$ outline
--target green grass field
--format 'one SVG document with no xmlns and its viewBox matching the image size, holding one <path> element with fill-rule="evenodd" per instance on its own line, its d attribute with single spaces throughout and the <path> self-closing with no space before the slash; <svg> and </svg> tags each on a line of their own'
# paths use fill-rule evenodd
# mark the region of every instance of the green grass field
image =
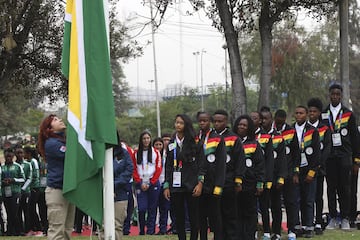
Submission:
<svg viewBox="0 0 360 240">
<path fill-rule="evenodd" d="M 339 230 L 333 230 L 331 231 L 327 231 L 321 236 L 314 236 L 313 239 L 316 240 L 349 240 L 347 239 L 354 240 L 360 240 L 360 230 L 343 231 Z M 177 236 L 175 235 L 167 235 L 165 236 L 125 236 L 124 235 L 123 240 L 177 240 Z M 39 239 L 43 240 L 47 238 L 43 237 L 6 237 L 6 239 L 13 240 L 18 240 L 23 239 L 28 240 L 33 239 L 31 240 Z M 97 239 L 97 235 L 92 237 L 74 237 L 71 239 L 78 240 L 93 239 Z M 285 235 L 284 234 L 282 239 L 287 239 Z M 208 239 L 212 239 L 211 234 Z M 0 239 L 5 239 L 5 237 L 0 237 Z"/>
</svg>

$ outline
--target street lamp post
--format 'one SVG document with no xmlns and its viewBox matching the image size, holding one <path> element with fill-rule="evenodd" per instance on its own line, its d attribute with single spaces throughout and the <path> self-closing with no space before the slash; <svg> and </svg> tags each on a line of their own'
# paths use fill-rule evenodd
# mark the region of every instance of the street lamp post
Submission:
<svg viewBox="0 0 360 240">
<path fill-rule="evenodd" d="M 225 108 L 227 111 L 228 107 L 228 90 L 227 92 L 228 88 L 227 75 L 227 61 L 228 63 L 227 56 L 227 45 L 226 43 L 222 46 L 225 52 L 225 61 L 224 65 L 225 79 Z"/>
<path fill-rule="evenodd" d="M 156 53 L 155 48 L 156 50 L 155 43 L 155 28 L 153 12 L 152 0 L 150 0 L 150 8 L 152 32 L 152 38 L 153 56 L 154 74 L 155 87 L 156 101 L 156 106 L 157 124 L 157 133 L 159 138 L 161 136 L 160 113 L 159 101 L 158 86 L 157 68 L 156 63 Z"/>
<path fill-rule="evenodd" d="M 201 51 L 200 65 L 201 69 L 200 68 L 201 76 L 201 111 L 204 111 L 204 92 L 203 77 L 203 53 L 207 53 L 206 52 L 203 48 Z"/>
<path fill-rule="evenodd" d="M 196 64 L 196 88 L 198 91 L 198 86 L 199 88 L 198 83 L 198 57 L 200 54 L 200 52 L 198 51 L 194 52 L 193 51 L 193 55 L 194 55 L 196 59 L 195 58 Z"/>
</svg>

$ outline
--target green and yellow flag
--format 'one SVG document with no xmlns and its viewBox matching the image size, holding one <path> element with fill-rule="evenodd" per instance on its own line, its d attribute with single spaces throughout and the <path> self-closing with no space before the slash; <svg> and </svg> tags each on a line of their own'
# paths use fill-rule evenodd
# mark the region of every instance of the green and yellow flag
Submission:
<svg viewBox="0 0 360 240">
<path fill-rule="evenodd" d="M 62 71 L 69 81 L 68 121 L 63 190 L 64 197 L 94 219 L 97 223 L 102 223 L 103 217 L 103 192 L 102 169 L 104 165 L 106 144 L 117 144 L 113 95 L 112 90 L 112 79 L 110 65 L 108 36 L 107 25 L 108 27 L 106 1 L 100 0 L 68 0 L 66 6 L 64 39 L 62 59 Z"/>
</svg>

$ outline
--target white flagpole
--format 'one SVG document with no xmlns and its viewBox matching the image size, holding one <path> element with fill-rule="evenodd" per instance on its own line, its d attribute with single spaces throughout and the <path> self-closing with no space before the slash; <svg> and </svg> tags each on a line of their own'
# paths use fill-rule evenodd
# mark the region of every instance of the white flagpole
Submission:
<svg viewBox="0 0 360 240">
<path fill-rule="evenodd" d="M 105 160 L 103 172 L 103 189 L 104 217 L 104 239 L 107 240 L 115 240 L 115 220 L 114 211 L 115 213 L 114 204 L 114 199 L 113 176 L 113 148 L 111 148 L 106 150 L 105 156 Z"/>
<path fill-rule="evenodd" d="M 114 198 L 113 175 L 113 148 L 111 148 L 106 150 L 105 157 L 105 161 L 103 171 L 103 195 L 104 213 L 103 217 L 104 221 L 104 240 L 115 240 L 115 215 Z M 109 15 L 108 0 L 103 0 L 105 23 L 108 42 L 109 57 L 110 59 L 110 43 L 109 20 Z"/>
</svg>

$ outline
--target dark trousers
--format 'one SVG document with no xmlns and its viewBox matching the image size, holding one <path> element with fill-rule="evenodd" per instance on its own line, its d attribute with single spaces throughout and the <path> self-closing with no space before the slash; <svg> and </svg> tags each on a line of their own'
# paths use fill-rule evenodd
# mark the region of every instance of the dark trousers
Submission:
<svg viewBox="0 0 360 240">
<path fill-rule="evenodd" d="M 342 218 L 349 219 L 350 213 L 350 196 L 351 174 L 352 166 L 348 164 L 341 164 L 344 159 L 338 158 L 329 158 L 327 162 L 327 177 L 326 175 L 327 185 L 328 202 L 330 217 L 334 219 L 337 215 L 337 207 L 336 209 L 337 204 L 336 193 L 339 198 L 340 214 Z"/>
<path fill-rule="evenodd" d="M 282 194 L 282 189 L 280 189 L 276 188 L 276 185 L 272 187 L 270 191 L 271 210 L 273 222 L 272 223 L 272 229 L 273 233 L 280 235 L 281 235 L 282 214 L 282 208 L 281 210 L 282 202 L 281 198 Z"/>
<path fill-rule="evenodd" d="M 156 184 L 150 186 L 147 191 L 142 191 L 138 185 L 137 188 L 137 202 L 138 200 L 139 224 L 140 234 L 143 235 L 145 234 L 145 224 L 147 228 L 146 233 L 150 235 L 154 234 L 155 232 L 155 224 L 157 212 L 158 200 L 160 192 L 160 185 L 158 181 Z M 145 216 L 147 212 L 147 220 L 145 220 Z"/>
<path fill-rule="evenodd" d="M 163 187 L 161 187 L 161 192 L 160 190 L 158 209 L 159 207 L 159 231 L 162 233 L 166 233 L 167 231 L 167 222 L 169 214 L 170 208 L 170 201 L 166 199 L 165 198 L 163 192 Z"/>
<path fill-rule="evenodd" d="M 316 206 L 315 215 L 316 222 L 314 223 L 322 225 L 323 223 L 322 215 L 323 211 L 323 207 L 324 203 L 323 198 L 323 192 L 324 176 L 322 175 L 318 175 L 317 178 L 316 194 L 315 201 Z"/>
<path fill-rule="evenodd" d="M 208 239 L 207 235 L 208 231 L 209 223 L 211 223 L 211 229 L 214 233 L 214 240 L 222 240 L 222 217 L 221 219 L 220 197 L 215 196 L 211 194 L 205 193 L 203 193 L 200 197 L 199 213 L 200 233 L 200 239 L 202 240 L 206 240 Z"/>
<path fill-rule="evenodd" d="M 309 183 L 305 183 L 306 173 L 302 173 L 304 174 L 300 174 L 299 180 L 300 190 L 300 203 L 301 221 L 301 225 L 306 227 L 307 230 L 311 230 L 313 229 L 314 213 L 314 205 L 316 193 L 316 190 L 317 178 L 313 178 L 313 181 Z"/>
<path fill-rule="evenodd" d="M 48 228 L 47 211 L 47 207 L 45 199 L 45 193 L 44 191 L 40 191 L 39 195 L 38 202 L 37 201 L 39 211 L 40 221 L 41 227 L 43 232 L 46 233 L 47 233 Z"/>
<path fill-rule="evenodd" d="M 270 233 L 270 217 L 269 213 L 270 203 L 270 189 L 264 189 L 263 193 L 258 197 L 261 214 L 263 225 L 263 232 L 266 233 Z"/>
<path fill-rule="evenodd" d="M 285 183 L 283 187 L 283 193 L 285 208 L 286 208 L 287 222 L 288 232 L 294 232 L 297 221 L 299 208 L 299 185 L 293 183 L 292 177 L 288 177 L 285 181 Z"/>
<path fill-rule="evenodd" d="M 238 239 L 247 240 L 254 240 L 255 238 L 255 234 L 257 226 L 257 208 L 255 192 L 255 187 L 253 191 L 249 190 L 245 191 L 244 190 L 238 193 L 238 199 L 237 197 L 238 206 L 237 204 L 238 210 L 238 226 L 239 232 Z"/>
<path fill-rule="evenodd" d="M 40 193 L 39 189 L 32 189 L 30 195 L 28 208 L 29 212 L 29 221 L 30 227 L 29 225 L 30 230 L 37 231 L 43 230 L 42 229 L 40 223 L 39 216 L 36 209 L 37 204 L 40 194 Z"/>
<path fill-rule="evenodd" d="M 29 204 L 30 192 L 23 192 L 21 195 L 20 200 L 18 213 L 18 217 L 20 224 L 20 232 L 22 233 L 26 233 L 30 231 L 29 212 Z"/>
<path fill-rule="evenodd" d="M 127 211 L 127 215 L 124 221 L 123 232 L 126 236 L 127 235 L 130 233 L 130 224 L 134 208 L 134 201 L 132 187 L 132 183 L 128 183 L 127 186 L 128 198 Z"/>
<path fill-rule="evenodd" d="M 186 201 L 189 216 L 190 226 L 191 231 L 190 234 L 190 240 L 197 240 L 198 236 L 199 226 L 199 197 L 193 197 L 191 192 L 172 192 L 171 195 L 171 203 L 173 207 L 176 219 L 176 228 L 179 240 L 186 240 L 185 223 L 185 215 L 184 206 Z"/>
<path fill-rule="evenodd" d="M 75 216 L 74 224 L 74 228 L 76 233 L 81 233 L 82 231 L 83 219 L 85 215 L 85 213 L 80 210 L 80 209 L 76 207 Z"/>
<path fill-rule="evenodd" d="M 7 218 L 7 235 L 10 236 L 16 236 L 20 235 L 21 228 L 20 227 L 20 222 L 18 216 L 20 198 L 20 194 L 18 193 L 14 194 L 10 197 L 5 197 L 3 198 L 4 204 L 6 210 Z"/>
<path fill-rule="evenodd" d="M 351 177 L 351 186 L 350 207 L 350 221 L 354 222 L 356 220 L 357 214 L 357 197 L 358 179 L 358 173 L 355 174 L 352 170 Z"/>
<path fill-rule="evenodd" d="M 237 212 L 238 214 L 237 205 L 237 195 L 234 189 L 235 188 L 224 188 L 223 191 L 221 198 L 221 211 L 223 230 L 223 240 L 236 240 L 237 238 Z"/>
</svg>

